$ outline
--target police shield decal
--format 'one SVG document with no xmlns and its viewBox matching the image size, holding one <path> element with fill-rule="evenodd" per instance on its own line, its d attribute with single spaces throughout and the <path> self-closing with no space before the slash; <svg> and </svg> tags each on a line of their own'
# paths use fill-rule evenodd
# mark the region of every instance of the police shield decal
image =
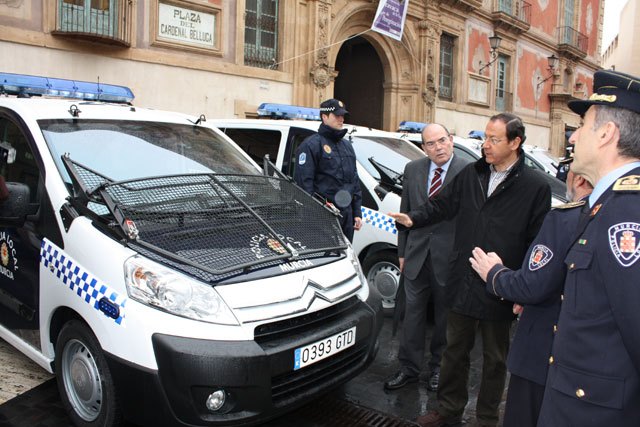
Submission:
<svg viewBox="0 0 640 427">
<path fill-rule="evenodd" d="M 551 260 L 553 256 L 553 252 L 547 247 L 545 245 L 537 244 L 533 249 L 530 256 L 529 263 L 529 270 L 534 271 L 539 269 L 543 267 Z"/>
<path fill-rule="evenodd" d="M 631 222 L 625 222 L 611 226 L 608 231 L 610 248 L 618 262 L 624 267 L 628 267 L 635 263 L 640 257 L 640 224 Z"/>
</svg>

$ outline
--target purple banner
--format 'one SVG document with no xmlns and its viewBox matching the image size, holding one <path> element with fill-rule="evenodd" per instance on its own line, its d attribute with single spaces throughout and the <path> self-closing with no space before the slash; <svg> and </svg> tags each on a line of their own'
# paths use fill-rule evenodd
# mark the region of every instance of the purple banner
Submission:
<svg viewBox="0 0 640 427">
<path fill-rule="evenodd" d="M 380 0 L 378 7 L 371 29 L 382 34 L 386 35 L 399 41 L 401 40 L 408 7 L 408 0 Z"/>
</svg>

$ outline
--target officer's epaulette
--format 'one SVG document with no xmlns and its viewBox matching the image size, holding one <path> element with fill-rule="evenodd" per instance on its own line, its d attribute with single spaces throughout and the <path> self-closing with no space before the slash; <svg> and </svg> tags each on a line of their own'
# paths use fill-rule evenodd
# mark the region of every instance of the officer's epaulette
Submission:
<svg viewBox="0 0 640 427">
<path fill-rule="evenodd" d="M 564 204 L 560 205 L 554 207 L 554 209 L 568 209 L 582 206 L 587 202 L 584 200 L 579 200 L 581 201 L 577 201 Z"/>
<path fill-rule="evenodd" d="M 630 176 L 625 176 L 618 179 L 615 183 L 613 187 L 613 191 L 640 191 L 640 175 L 628 175 Z"/>
</svg>

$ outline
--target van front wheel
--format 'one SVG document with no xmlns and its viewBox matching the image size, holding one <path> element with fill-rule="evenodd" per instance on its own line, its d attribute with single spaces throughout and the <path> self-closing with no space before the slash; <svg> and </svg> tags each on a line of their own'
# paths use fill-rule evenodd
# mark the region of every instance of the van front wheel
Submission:
<svg viewBox="0 0 640 427">
<path fill-rule="evenodd" d="M 377 252 L 365 258 L 362 265 L 364 273 L 366 277 L 370 287 L 376 288 L 382 297 L 382 303 L 384 312 L 387 316 L 392 314 L 395 306 L 395 300 L 400 280 L 400 271 L 396 252 L 386 250 Z"/>
<path fill-rule="evenodd" d="M 64 325 L 56 342 L 55 368 L 59 393 L 63 404 L 74 424 L 79 427 L 114 427 L 121 425 L 122 415 L 115 394 L 115 387 L 105 358 L 98 342 L 91 330 L 83 323 L 77 320 L 72 320 Z"/>
</svg>

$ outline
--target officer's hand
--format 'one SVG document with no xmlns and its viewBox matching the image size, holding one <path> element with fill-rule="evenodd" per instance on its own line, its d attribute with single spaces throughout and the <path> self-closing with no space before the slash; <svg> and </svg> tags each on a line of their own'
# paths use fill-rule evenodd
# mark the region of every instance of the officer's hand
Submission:
<svg viewBox="0 0 640 427">
<path fill-rule="evenodd" d="M 494 266 L 498 264 L 502 264 L 502 261 L 498 255 L 495 252 L 485 253 L 481 248 L 475 247 L 472 252 L 473 257 L 469 258 L 472 267 L 486 283 L 488 273 L 490 269 Z"/>
<path fill-rule="evenodd" d="M 388 213 L 388 215 L 396 220 L 396 222 L 408 228 L 412 227 L 413 223 L 411 219 L 407 214 L 403 213 L 396 213 L 390 212 L 392 213 Z"/>
<path fill-rule="evenodd" d="M 400 257 L 399 260 L 399 269 L 402 274 L 404 267 L 404 257 Z"/>
<path fill-rule="evenodd" d="M 513 313 L 517 315 L 521 314 L 523 310 L 523 306 L 516 303 L 514 303 L 513 308 Z"/>
<path fill-rule="evenodd" d="M 360 230 L 362 226 L 362 218 L 358 217 L 355 217 L 354 220 L 354 230 Z"/>
</svg>

